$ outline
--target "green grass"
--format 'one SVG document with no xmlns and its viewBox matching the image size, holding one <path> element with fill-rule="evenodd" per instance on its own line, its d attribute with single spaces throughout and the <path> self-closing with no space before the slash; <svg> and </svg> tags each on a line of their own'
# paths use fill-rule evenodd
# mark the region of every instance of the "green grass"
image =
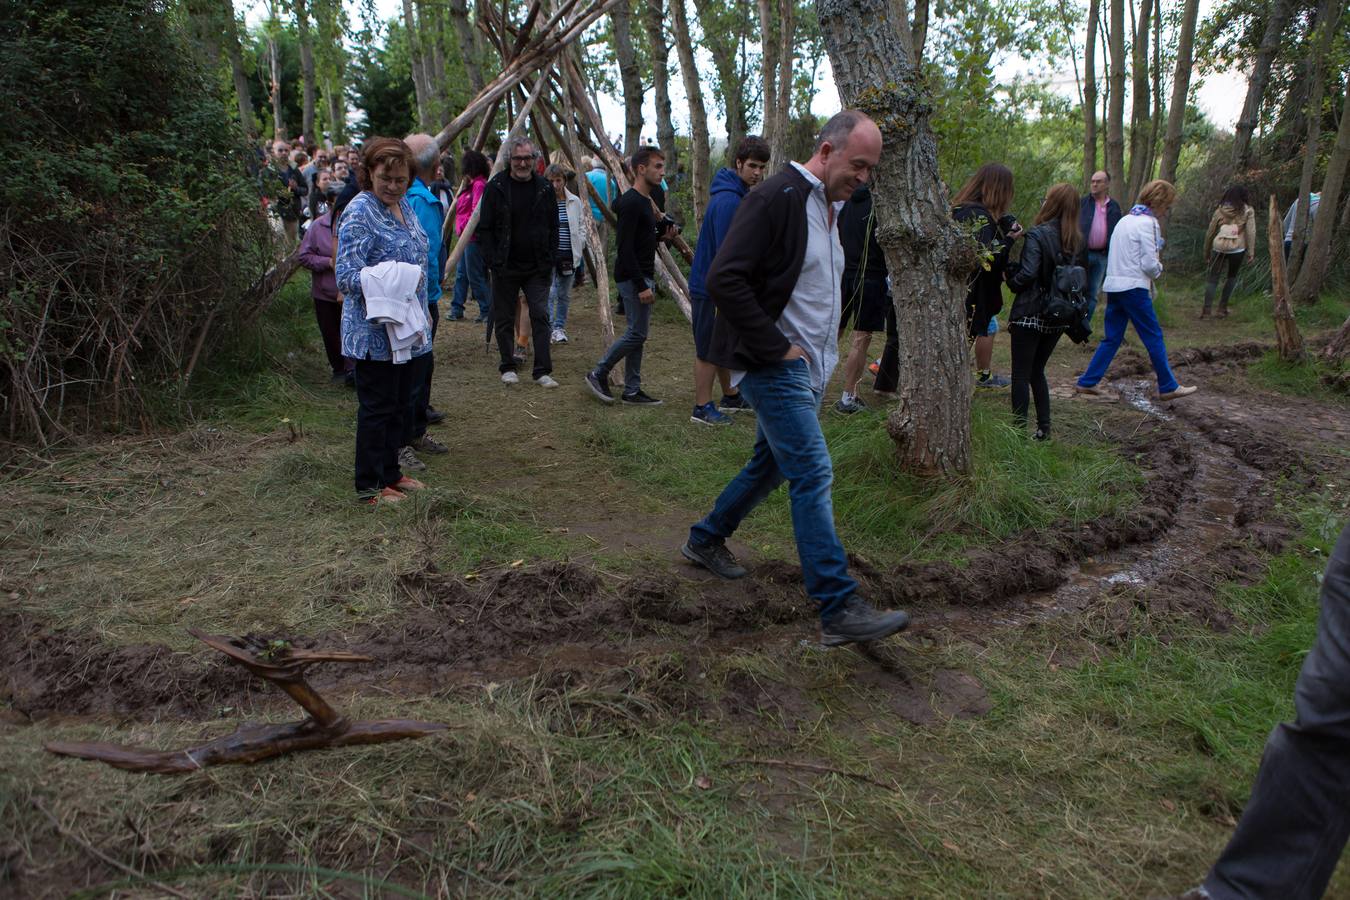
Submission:
<svg viewBox="0 0 1350 900">
<path fill-rule="evenodd" d="M 1350 405 L 1350 394 L 1331 389 L 1323 380 L 1323 376 L 1335 376 L 1341 368 L 1313 357 L 1299 363 L 1284 363 L 1275 351 L 1270 351 L 1248 367 L 1247 374 L 1254 382 L 1267 389 L 1290 395 L 1341 405 Z"/>
</svg>

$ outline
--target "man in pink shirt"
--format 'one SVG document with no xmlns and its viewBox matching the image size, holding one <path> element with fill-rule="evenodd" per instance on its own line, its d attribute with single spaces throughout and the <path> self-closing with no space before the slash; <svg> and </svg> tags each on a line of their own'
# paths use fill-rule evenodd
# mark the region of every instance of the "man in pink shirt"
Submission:
<svg viewBox="0 0 1350 900">
<path fill-rule="evenodd" d="M 1111 236 L 1122 215 L 1119 204 L 1109 196 L 1111 177 L 1107 171 L 1097 171 L 1092 175 L 1089 194 L 1081 199 L 1080 207 L 1079 228 L 1084 238 L 1088 253 L 1088 307 L 1087 322 L 1089 328 L 1095 310 L 1097 296 L 1105 274 Z"/>
</svg>

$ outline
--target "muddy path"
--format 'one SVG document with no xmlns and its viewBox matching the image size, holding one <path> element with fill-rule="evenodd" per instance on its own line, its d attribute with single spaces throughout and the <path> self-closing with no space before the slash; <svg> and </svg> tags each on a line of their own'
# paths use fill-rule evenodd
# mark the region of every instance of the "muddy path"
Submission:
<svg viewBox="0 0 1350 900">
<path fill-rule="evenodd" d="M 1345 475 L 1346 462 L 1338 447 L 1350 446 L 1350 412 L 1284 397 L 1206 391 L 1173 404 L 1154 404 L 1137 362 L 1126 358 L 1110 383 L 1112 402 L 1139 410 L 1134 424 L 1112 437 L 1145 474 L 1140 504 L 1125 513 L 1083 525 L 1061 522 L 970 553 L 962 560 L 878 569 L 859 559 L 853 565 L 869 597 L 913 611 L 912 637 L 974 639 L 991 629 L 1026 627 L 1051 617 L 1088 611 L 1123 621 L 1130 608 L 1162 616 L 1182 615 L 1222 630 L 1232 622 L 1214 595 L 1217 583 L 1260 577 L 1266 554 L 1280 550 L 1291 531 L 1272 505 L 1277 487 L 1289 481 L 1306 488 L 1328 474 Z M 317 688 L 338 692 L 386 691 L 408 696 L 465 689 L 527 676 L 553 681 L 638 679 L 678 699 L 677 707 L 702 708 L 707 702 L 689 688 L 713 659 L 744 647 L 796 647 L 811 638 L 814 615 L 794 566 L 769 561 L 753 567 L 750 579 L 726 584 L 685 566 L 640 578 L 615 577 L 574 562 L 490 569 L 471 580 L 437 573 L 431 565 L 402 578 L 414 609 L 393 624 L 294 638 L 298 645 L 340 647 L 374 656 L 373 663 L 315 674 Z M 0 613 L 0 694 L 21 721 L 83 717 L 144 720 L 167 716 L 206 719 L 280 702 L 239 670 L 202 654 L 176 653 L 161 645 L 112 646 L 51 628 L 36 618 Z M 903 640 L 881 651 L 873 678 L 911 721 L 925 721 L 935 706 L 975 715 L 983 709 L 979 692 L 955 673 L 938 673 L 917 684 L 903 670 Z M 801 704 L 756 684 L 729 684 L 723 711 Z M 1195 353 L 1194 366 L 1228 365 L 1258 354 L 1229 348 L 1222 354 Z M 1070 399 L 1071 391 L 1058 384 L 1059 402 L 1102 402 Z"/>
</svg>

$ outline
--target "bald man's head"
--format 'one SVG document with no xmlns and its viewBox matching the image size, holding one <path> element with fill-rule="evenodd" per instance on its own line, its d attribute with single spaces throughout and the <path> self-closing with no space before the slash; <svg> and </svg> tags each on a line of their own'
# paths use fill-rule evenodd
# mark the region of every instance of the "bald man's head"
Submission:
<svg viewBox="0 0 1350 900">
<path fill-rule="evenodd" d="M 413 155 L 415 173 L 425 184 L 437 179 L 440 153 L 438 145 L 432 136 L 422 133 L 414 133 L 405 138 L 404 142 L 409 148 Z"/>
</svg>

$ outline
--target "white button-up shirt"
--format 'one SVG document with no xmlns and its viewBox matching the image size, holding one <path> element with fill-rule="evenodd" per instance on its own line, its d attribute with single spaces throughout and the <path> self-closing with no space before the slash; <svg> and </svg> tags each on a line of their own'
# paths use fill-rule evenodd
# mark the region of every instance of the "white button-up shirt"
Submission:
<svg viewBox="0 0 1350 900">
<path fill-rule="evenodd" d="M 801 270 L 789 300 L 777 322 L 777 327 L 789 342 L 806 350 L 812 388 L 822 394 L 838 362 L 838 331 L 841 314 L 841 283 L 844 266 L 844 256 L 836 224 L 838 212 L 843 203 L 831 204 L 826 197 L 824 184 L 799 163 L 791 162 L 812 187 L 804 208 L 808 225 L 806 250 Z M 733 384 L 739 382 L 744 372 L 733 372 Z"/>
</svg>

